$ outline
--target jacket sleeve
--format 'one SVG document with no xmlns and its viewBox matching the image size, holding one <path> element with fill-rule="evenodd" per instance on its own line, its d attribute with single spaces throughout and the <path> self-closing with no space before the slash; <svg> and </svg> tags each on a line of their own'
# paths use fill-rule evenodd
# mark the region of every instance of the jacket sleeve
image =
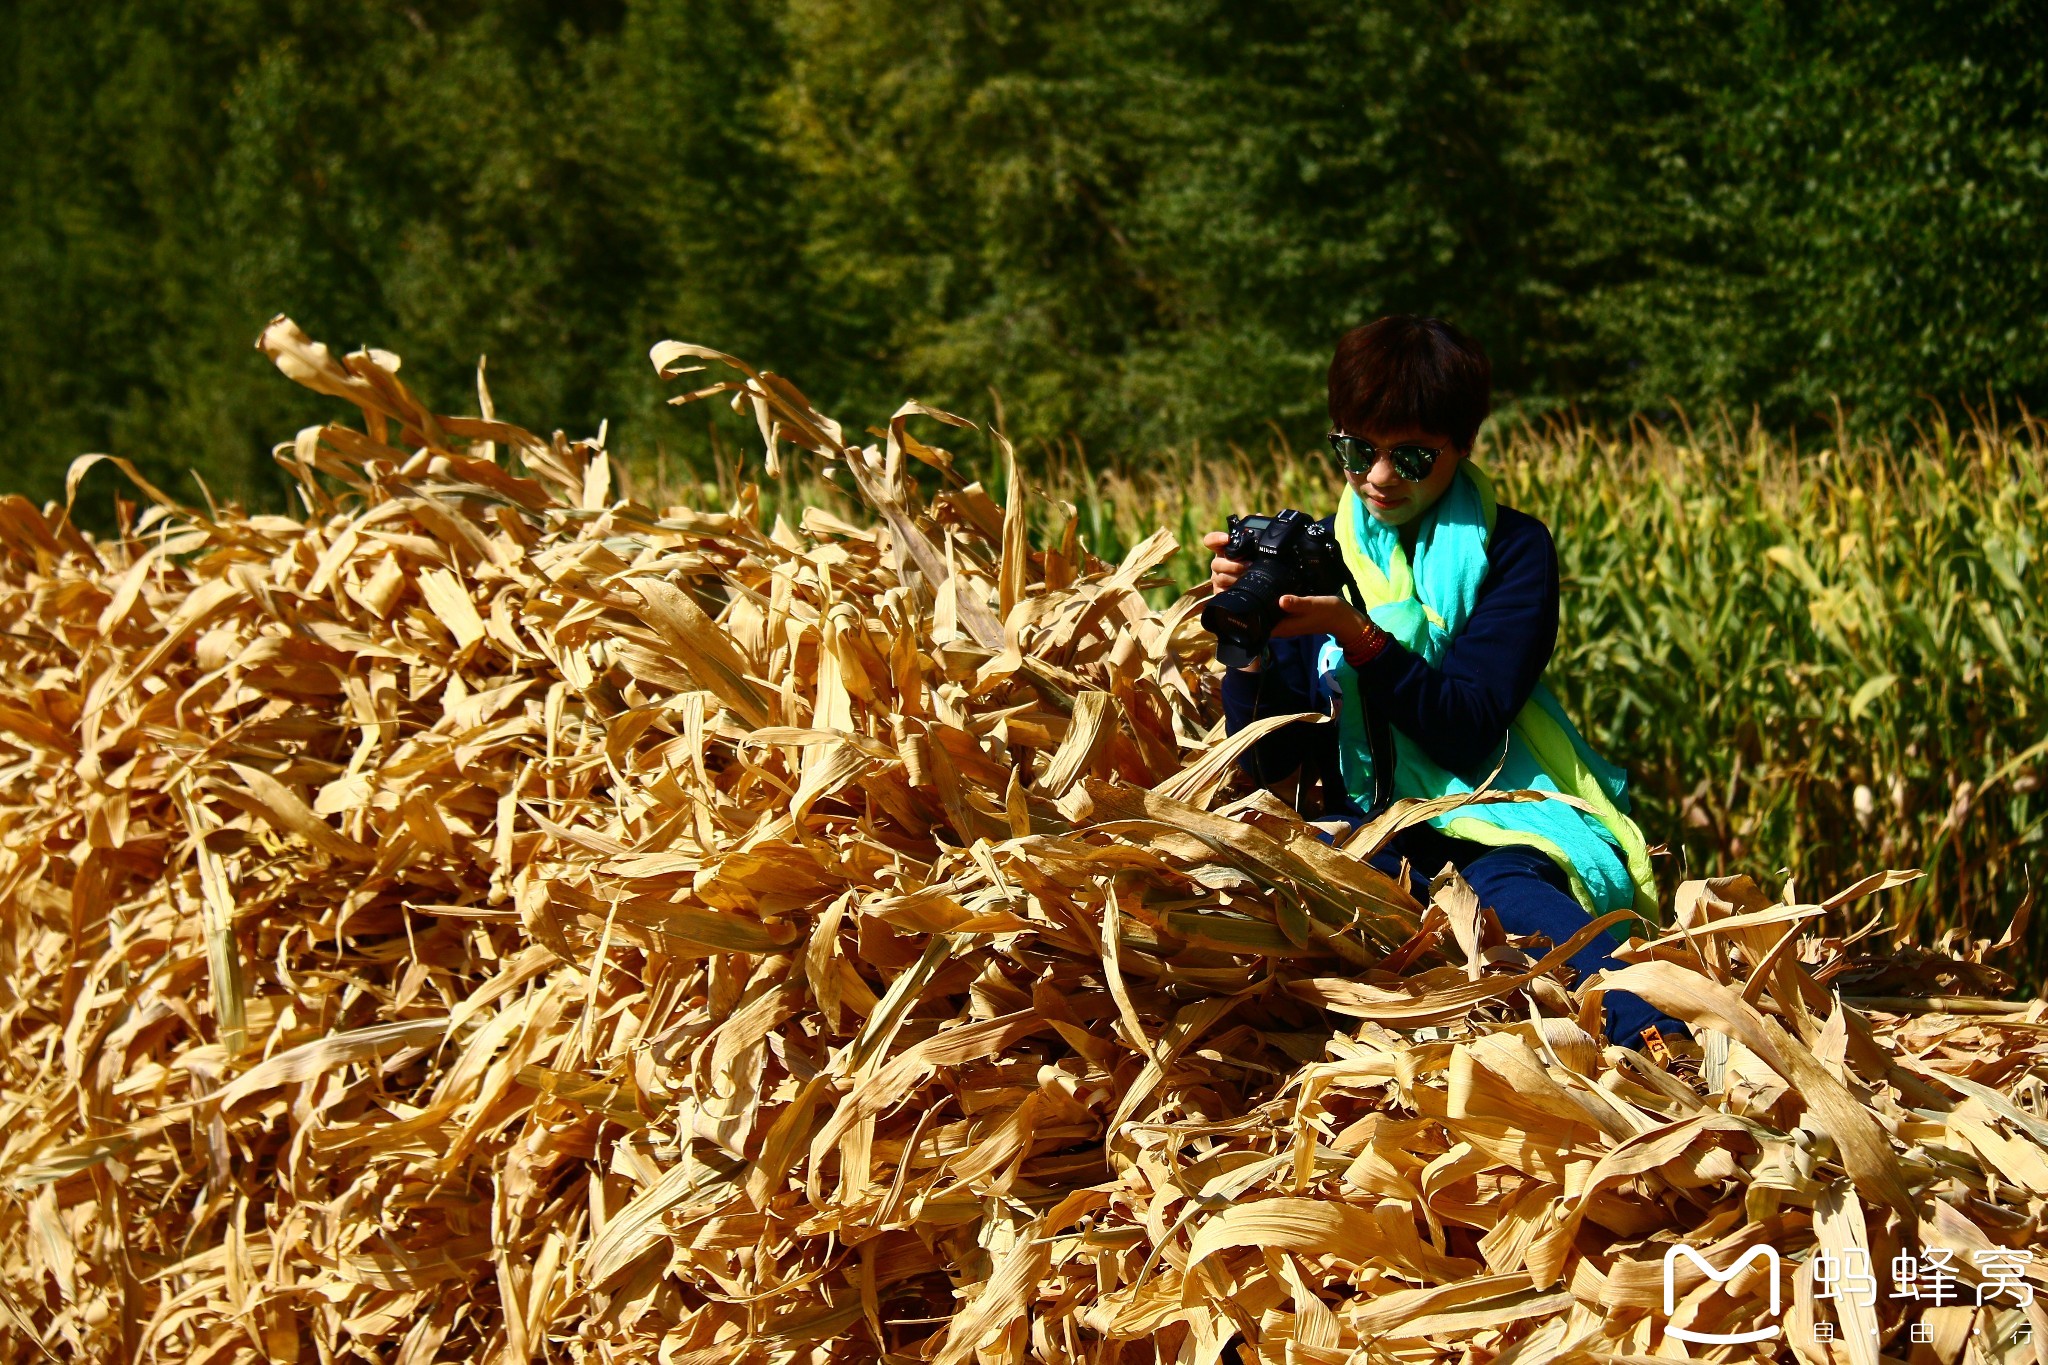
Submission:
<svg viewBox="0 0 2048 1365">
<path fill-rule="evenodd" d="M 1317 711 L 1315 664 L 1324 636 L 1273 640 L 1265 663 L 1257 673 L 1233 670 L 1224 675 L 1221 687 L 1227 733 L 1234 734 L 1253 721 L 1270 716 Z M 1319 754 L 1313 752 L 1320 727 L 1300 724 L 1284 726 L 1256 743 L 1240 760 L 1240 766 L 1251 780 L 1263 786 L 1281 782 Z"/>
<path fill-rule="evenodd" d="M 1509 727 L 1541 679 L 1554 648 L 1558 626 L 1559 574 L 1554 544 L 1543 523 L 1512 509 L 1501 509 L 1490 551 L 1489 571 L 1483 579 L 1470 617 L 1435 669 L 1399 643 L 1390 644 L 1363 672 L 1367 700 L 1444 768 L 1473 780 L 1483 776 L 1501 754 Z"/>
</svg>

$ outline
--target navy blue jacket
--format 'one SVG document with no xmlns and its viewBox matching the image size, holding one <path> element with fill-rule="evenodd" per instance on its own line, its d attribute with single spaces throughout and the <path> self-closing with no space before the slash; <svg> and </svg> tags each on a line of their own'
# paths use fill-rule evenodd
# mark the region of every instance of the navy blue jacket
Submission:
<svg viewBox="0 0 2048 1365">
<path fill-rule="evenodd" d="M 1559 573 L 1553 540 L 1544 524 L 1521 511 L 1500 506 L 1489 548 L 1489 569 L 1478 590 L 1472 614 L 1435 669 L 1399 643 L 1391 643 L 1361 672 L 1368 715 L 1398 728 L 1445 768 L 1477 783 L 1500 759 L 1511 723 L 1539 682 L 1554 648 L 1558 625 Z M 1227 729 L 1232 733 L 1259 717 L 1306 711 L 1333 712 L 1332 678 L 1317 675 L 1316 660 L 1328 635 L 1275 639 L 1259 672 L 1229 671 L 1221 684 Z M 1300 770 L 1303 786 L 1322 780 L 1322 818 L 1363 819 L 1366 813 L 1344 788 L 1338 758 L 1336 724 L 1286 726 L 1260 742 L 1241 760 L 1245 772 L 1260 785 L 1277 783 Z"/>
</svg>

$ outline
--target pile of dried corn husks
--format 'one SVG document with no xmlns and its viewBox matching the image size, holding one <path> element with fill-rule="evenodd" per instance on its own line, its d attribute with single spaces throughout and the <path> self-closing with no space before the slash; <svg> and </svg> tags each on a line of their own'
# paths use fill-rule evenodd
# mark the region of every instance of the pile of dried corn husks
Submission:
<svg viewBox="0 0 2048 1365">
<path fill-rule="evenodd" d="M 2041 1008 L 1961 998 L 2002 984 L 1978 944 L 1887 981 L 1883 961 L 1814 927 L 1886 876 L 1816 904 L 1773 903 L 1746 880 L 1693 884 L 1620 982 L 1700 1026 L 1700 1046 L 1656 1059 L 1594 1039 L 1600 1002 L 1554 971 L 1570 947 L 1511 942 L 1454 877 L 1423 908 L 1361 861 L 1392 820 L 1333 850 L 1269 795 L 1228 799 L 1236 752 L 1215 724 L 1214 667 L 1188 600 L 1156 613 L 1140 591 L 1174 544 L 1162 534 L 1108 566 L 1059 533 L 1034 550 L 1017 478 L 1000 505 L 905 425 L 945 415 L 906 407 L 877 448 L 854 449 L 787 384 L 687 346 L 657 346 L 656 365 L 733 364 L 729 392 L 769 440 L 826 461 L 874 513 L 869 527 L 819 512 L 764 528 L 753 507 L 655 512 L 615 498 L 601 448 L 424 409 L 379 352 L 336 358 L 282 319 L 258 343 L 291 378 L 362 410 L 278 449 L 303 491 L 304 519 L 152 504 L 111 539 L 87 540 L 56 510 L 0 498 L 0 888 L 1 1331 L 11 1360 L 762 1360 L 1113 1361 L 1564 1360 L 1738 1354 L 1674 1336 L 1756 1324 L 1757 1266 L 1724 1284 L 1685 1261 L 1664 1308 L 1663 1253 L 1682 1240 L 1717 1264 L 1767 1242 L 1796 1270 L 1816 1254 L 1957 1247 L 1962 1304 L 1838 1304 L 1796 1274 L 1771 1351 L 1805 1359 L 2033 1358 L 2001 1343 L 2042 1313 L 1970 1253 L 2038 1246 L 2048 1185 Z M 1908 1318 L 1939 1326 L 1932 1345 L 1900 1345 Z"/>
</svg>

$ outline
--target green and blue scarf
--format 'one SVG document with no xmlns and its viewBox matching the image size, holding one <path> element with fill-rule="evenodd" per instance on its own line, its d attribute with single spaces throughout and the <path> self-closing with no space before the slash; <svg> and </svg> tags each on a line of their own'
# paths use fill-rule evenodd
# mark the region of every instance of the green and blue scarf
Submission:
<svg viewBox="0 0 2048 1365">
<path fill-rule="evenodd" d="M 1606 762 L 1588 746 L 1546 685 L 1540 682 L 1511 725 L 1497 789 L 1557 793 L 1576 799 L 1584 808 L 1562 800 L 1466 805 L 1429 821 L 1448 835 L 1486 844 L 1530 846 L 1551 857 L 1568 876 L 1575 897 L 1591 915 L 1628 908 L 1654 925 L 1659 916 L 1644 836 L 1631 818 L 1625 771 Z M 1444 494 L 1418 522 L 1412 560 L 1397 530 L 1371 517 L 1355 491 L 1347 487 L 1335 521 L 1340 547 L 1371 620 L 1434 668 L 1468 620 L 1489 565 L 1488 549 L 1498 508 L 1488 476 L 1468 458 Z M 1342 700 L 1338 716 L 1341 772 L 1352 795 L 1368 804 L 1375 789 L 1373 761 L 1357 678 L 1333 640 L 1321 651 L 1319 670 L 1336 674 Z M 1412 736 L 1392 726 L 1396 797 L 1433 798 L 1475 790 L 1470 782 L 1438 765 Z"/>
</svg>

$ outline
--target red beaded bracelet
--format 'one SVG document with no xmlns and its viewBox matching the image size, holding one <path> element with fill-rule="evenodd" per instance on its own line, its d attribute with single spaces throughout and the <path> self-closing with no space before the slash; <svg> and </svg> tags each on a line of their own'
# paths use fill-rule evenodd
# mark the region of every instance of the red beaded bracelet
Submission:
<svg viewBox="0 0 2048 1365">
<path fill-rule="evenodd" d="M 1379 655 L 1392 640 L 1391 635 L 1367 619 L 1364 630 L 1358 640 L 1351 644 L 1343 647 L 1343 656 L 1346 662 L 1356 669 L 1368 664 Z"/>
</svg>

